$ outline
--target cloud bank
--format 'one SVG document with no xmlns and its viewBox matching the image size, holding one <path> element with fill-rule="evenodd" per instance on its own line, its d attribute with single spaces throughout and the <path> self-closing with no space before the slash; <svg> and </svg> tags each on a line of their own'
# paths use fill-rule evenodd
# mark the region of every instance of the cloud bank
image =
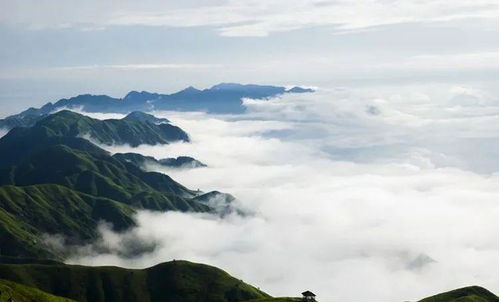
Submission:
<svg viewBox="0 0 499 302">
<path fill-rule="evenodd" d="M 249 112 L 242 116 L 216 116 L 199 113 L 154 113 L 166 117 L 191 134 L 192 142 L 167 145 L 130 147 L 124 146 L 104 146 L 112 152 L 137 152 L 159 158 L 188 155 L 208 164 L 208 168 L 185 170 L 165 169 L 161 171 L 193 189 L 225 191 L 238 197 L 233 208 L 251 213 L 245 216 L 233 214 L 224 217 L 202 214 L 140 212 L 137 216 L 138 227 L 125 234 L 115 234 L 103 225 L 101 242 L 82 248 L 68 261 L 92 265 L 111 264 L 132 267 L 142 267 L 173 259 L 185 259 L 216 265 L 274 295 L 297 295 L 306 288 L 316 292 L 320 301 L 351 301 L 368 300 L 377 302 L 415 300 L 434 293 L 465 285 L 478 284 L 497 292 L 499 277 L 493 268 L 499 265 L 499 240 L 495 234 L 499 226 L 499 182 L 496 145 L 499 134 L 499 101 L 488 93 L 469 87 L 447 87 L 433 93 L 409 92 L 379 94 L 375 97 L 341 89 L 329 90 L 307 95 L 289 95 L 267 101 L 244 100 Z M 134 257 L 128 252 L 136 241 L 149 248 L 144 256 Z"/>
<path fill-rule="evenodd" d="M 261 0 L 243 1 L 186 1 L 182 4 L 169 1 L 105 1 L 96 1 L 77 3 L 69 3 L 59 0 L 46 1 L 43 7 L 36 6 L 37 2 L 32 0 L 21 1 L 1 1 L 5 8 L 0 16 L 0 22 L 7 24 L 26 24 L 34 28 L 53 27 L 63 28 L 72 27 L 79 27 L 85 30 L 96 30 L 111 26 L 134 25 L 181 27 L 214 26 L 222 36 L 265 36 L 273 32 L 279 32 L 317 26 L 332 25 L 342 32 L 368 29 L 384 25 L 411 23 L 458 23 L 463 20 L 478 20 L 485 22 L 499 18 L 499 6 L 496 1 L 490 0 L 469 1 L 463 0 L 449 2 L 444 0 L 424 1 L 403 0 L 395 1 L 372 0 L 354 1 L 328 1 L 282 0 L 265 1 Z M 54 8 L 57 8 L 58 14 L 53 14 Z"/>
<path fill-rule="evenodd" d="M 8 133 L 9 132 L 5 129 L 4 128 L 0 128 L 0 138 L 4 136 L 4 135 Z"/>
</svg>

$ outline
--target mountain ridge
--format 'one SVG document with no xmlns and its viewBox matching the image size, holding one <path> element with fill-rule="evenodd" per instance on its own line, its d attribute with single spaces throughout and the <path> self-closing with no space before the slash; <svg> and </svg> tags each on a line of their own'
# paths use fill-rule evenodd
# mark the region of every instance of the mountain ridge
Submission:
<svg viewBox="0 0 499 302">
<path fill-rule="evenodd" d="M 123 161 L 132 163 L 141 168 L 145 168 L 149 165 L 154 165 L 172 168 L 196 168 L 207 167 L 207 165 L 191 157 L 187 156 L 181 156 L 169 158 L 157 159 L 151 156 L 146 156 L 136 153 L 117 153 L 112 156 Z"/>
<path fill-rule="evenodd" d="M 198 212 L 209 212 L 213 213 L 217 210 L 209 204 L 211 197 L 216 195 L 188 189 L 175 181 L 166 174 L 145 171 L 134 164 L 116 157 L 85 139 L 78 136 L 81 129 L 91 129 L 97 138 L 106 139 L 123 130 L 143 127 L 146 134 L 155 133 L 160 126 L 147 121 L 129 121 L 113 120 L 111 126 L 103 121 L 94 120 L 76 113 L 63 111 L 46 117 L 30 128 L 16 127 L 0 139 L 0 237 L 2 244 L 0 248 L 0 255 L 32 257 L 48 257 L 58 259 L 64 258 L 64 251 L 57 251 L 40 240 L 40 235 L 61 235 L 64 245 L 85 244 L 97 239 L 99 235 L 97 228 L 101 222 L 110 223 L 115 231 L 123 231 L 135 225 L 134 215 L 137 210 Z M 117 123 L 122 126 L 113 128 Z"/>
<path fill-rule="evenodd" d="M 0 290 L 4 284 L 13 285 L 29 296 L 40 292 L 44 297 L 55 298 L 67 300 L 35 300 L 39 302 L 77 301 L 82 302 L 153 302 L 172 301 L 195 302 L 199 301 L 208 302 L 296 302 L 303 300 L 298 297 L 273 297 L 257 288 L 233 277 L 222 269 L 213 266 L 181 260 L 176 260 L 160 263 L 144 269 L 130 269 L 113 266 L 96 266 L 92 267 L 68 264 L 58 262 L 26 259 L 13 259 L 0 257 Z M 483 287 L 477 286 L 469 286 L 441 293 L 418 300 L 418 302 L 495 302 L 499 301 L 499 297 Z M 33 299 L 25 302 L 35 302 Z"/>
<path fill-rule="evenodd" d="M 134 111 L 175 110 L 180 111 L 204 111 L 210 113 L 219 113 L 223 114 L 232 113 L 244 113 L 245 109 L 242 105 L 242 98 L 264 99 L 288 93 L 300 93 L 313 92 L 313 89 L 296 86 L 290 89 L 280 86 L 230 83 L 220 83 L 209 88 L 200 90 L 191 86 L 177 92 L 169 94 L 152 93 L 145 91 L 131 91 L 122 98 L 116 98 L 104 95 L 83 94 L 69 98 L 64 98 L 54 102 L 49 102 L 39 108 L 30 108 L 18 114 L 12 115 L 0 120 L 0 128 L 11 129 L 18 126 L 31 126 L 37 121 L 55 111 L 66 109 L 77 109 L 89 112 L 122 113 L 127 114 Z"/>
<path fill-rule="evenodd" d="M 4 279 L 38 289 L 50 294 L 69 298 L 81 302 L 153 302 L 172 301 L 195 302 L 199 301 L 210 302 L 236 302 L 259 298 L 266 298 L 270 296 L 254 287 L 235 278 L 219 268 L 207 265 L 178 260 L 161 263 L 145 269 L 128 269 L 110 266 L 89 267 L 77 265 L 57 264 L 32 264 L 28 263 L 8 264 L 0 264 L 0 279 Z"/>
<path fill-rule="evenodd" d="M 141 144 L 166 144 L 179 141 L 186 142 L 190 141 L 188 134 L 180 128 L 167 123 L 156 124 L 140 120 L 120 119 L 97 120 L 71 111 L 64 110 L 53 114 L 45 116 L 30 127 L 16 127 L 0 138 L 0 159 L 0 166 L 17 163 L 23 156 L 45 147 L 49 144 L 63 144 L 73 148 L 102 153 L 106 152 L 85 139 L 85 137 L 106 145 L 119 144 L 128 144 L 132 146 L 137 146 Z"/>
</svg>

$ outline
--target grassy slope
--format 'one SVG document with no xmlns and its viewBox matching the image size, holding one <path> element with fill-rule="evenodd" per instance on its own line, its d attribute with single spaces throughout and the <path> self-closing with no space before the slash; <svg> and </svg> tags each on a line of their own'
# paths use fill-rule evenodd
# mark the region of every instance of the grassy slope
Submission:
<svg viewBox="0 0 499 302">
<path fill-rule="evenodd" d="M 147 165 L 155 165 L 167 167 L 172 168 L 190 168 L 207 167 L 207 165 L 191 157 L 184 156 L 180 156 L 176 158 L 166 158 L 158 160 L 153 157 L 149 156 L 144 156 L 140 154 L 136 153 L 117 153 L 112 156 L 119 160 L 128 162 L 133 164 L 141 168 Z"/>
<path fill-rule="evenodd" d="M 10 264 L 0 264 L 0 278 L 7 279 L 57 295 L 71 298 L 77 301 L 88 302 L 144 302 L 177 301 L 233 302 L 268 297 L 268 295 L 214 267 L 182 261 L 175 261 L 157 265 L 148 269 L 140 270 L 125 269 L 116 267 L 89 267 L 70 265 Z"/>
<path fill-rule="evenodd" d="M 132 146 L 137 146 L 141 144 L 166 144 L 173 141 L 189 141 L 188 135 L 181 129 L 175 126 L 168 124 L 163 124 L 157 125 L 152 123 L 126 119 L 120 119 L 98 120 L 69 111 L 61 111 L 51 115 L 37 123 L 34 127 L 48 127 L 56 136 L 70 136 L 74 137 L 78 136 L 87 135 L 100 142 L 106 144 L 128 144 Z"/>
<path fill-rule="evenodd" d="M 105 220 L 113 223 L 117 229 L 124 229 L 132 224 L 130 216 L 134 209 L 145 209 L 162 211 L 171 210 L 204 212 L 213 210 L 207 205 L 195 199 L 197 192 L 191 191 L 164 174 L 143 171 L 133 164 L 114 158 L 110 154 L 82 138 L 71 137 L 75 121 L 67 125 L 59 120 L 74 119 L 85 124 L 95 121 L 71 112 L 63 112 L 48 117 L 31 128 L 16 128 L 0 139 L 0 238 L 3 244 L 0 248 L 0 255 L 9 255 L 49 257 L 54 256 L 40 245 L 37 239 L 40 233 L 61 234 L 80 239 L 95 239 L 95 226 L 99 220 Z M 149 128 L 154 126 L 149 123 L 145 123 Z M 103 127 L 108 124 L 98 124 Z"/>
<path fill-rule="evenodd" d="M 167 124 L 156 125 L 152 123 L 129 120 L 97 120 L 69 111 L 62 111 L 45 117 L 30 128 L 14 128 L 0 140 L 0 154 L 4 155 L 0 159 L 0 166 L 16 164 L 26 156 L 39 150 L 58 143 L 82 150 L 83 148 L 90 149 L 99 149 L 81 137 L 88 137 L 105 144 L 128 144 L 132 146 L 143 144 L 164 144 L 175 141 L 189 141 L 188 135 L 180 128 Z"/>
<path fill-rule="evenodd" d="M 470 286 L 435 295 L 421 300 L 418 302 L 499 302 L 499 297 L 492 293 L 486 289 L 478 286 Z"/>
<path fill-rule="evenodd" d="M 115 267 L 89 267 L 37 261 L 31 262 L 27 259 L 25 263 L 17 259 L 13 262 L 18 264 L 9 264 L 14 259 L 0 258 L 0 291 L 7 286 L 10 291 L 15 290 L 19 301 L 57 302 L 70 301 L 45 294 L 49 293 L 83 302 L 139 302 L 181 301 L 186 302 L 194 301 L 213 302 L 298 302 L 301 298 L 283 297 L 271 297 L 257 289 L 234 278 L 225 272 L 215 267 L 183 261 L 175 261 L 161 264 L 147 269 L 139 270 L 126 269 Z M 471 286 L 439 294 L 421 300 L 418 302 L 498 302 L 499 298 L 488 290 L 477 286 Z M 32 300 L 37 294 L 40 298 Z"/>
<path fill-rule="evenodd" d="M 417 302 L 499 302 L 499 297 L 492 293 L 486 289 L 478 286 L 471 286 L 469 287 L 462 288 L 439 294 L 429 297 L 423 299 Z M 245 301 L 243 302 L 297 302 L 302 300 L 300 298 L 284 297 L 270 297 L 268 298 L 257 299 Z"/>
<path fill-rule="evenodd" d="M 118 160 L 106 154 L 99 154 L 75 149 L 62 145 L 53 145 L 26 158 L 19 165 L 5 168 L 8 172 L 2 173 L 5 177 L 0 177 L 0 184 L 9 184 L 22 186 L 47 183 L 58 184 L 86 193 L 119 201 L 136 207 L 157 210 L 208 211 L 206 207 L 189 200 L 195 196 L 193 192 L 176 182 L 166 175 L 152 172 L 145 172 L 132 164 Z"/>
<path fill-rule="evenodd" d="M 6 280 L 0 280 L 0 302 L 4 302 L 8 299 L 12 297 L 16 302 L 76 302 L 70 299 L 56 296 L 47 293 L 39 290 L 35 288 L 26 286 L 21 284 Z"/>
<path fill-rule="evenodd" d="M 97 235 L 97 224 L 101 221 L 111 222 L 116 230 L 123 230 L 135 224 L 131 216 L 135 213 L 133 208 L 109 199 L 96 197 L 75 191 L 59 185 L 36 185 L 27 187 L 5 186 L 0 187 L 0 237 L 2 241 L 0 248 L 0 255 L 39 257 L 52 257 L 56 256 L 41 243 L 39 236 L 44 233 L 61 234 L 76 242 L 95 239 Z"/>
</svg>

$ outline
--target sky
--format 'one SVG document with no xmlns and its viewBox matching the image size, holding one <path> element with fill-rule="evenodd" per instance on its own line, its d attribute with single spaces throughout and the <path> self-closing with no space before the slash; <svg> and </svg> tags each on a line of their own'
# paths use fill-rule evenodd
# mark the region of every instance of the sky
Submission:
<svg viewBox="0 0 499 302">
<path fill-rule="evenodd" d="M 318 86 L 325 87 L 347 86 L 351 87 L 393 84 L 467 82 L 491 84 L 498 75 L 499 55 L 499 4 L 493 0 L 421 1 L 398 0 L 367 0 L 357 1 L 335 0 L 269 0 L 233 1 L 211 0 L 165 1 L 126 1 L 0 0 L 0 100 L 4 112 L 12 113 L 31 105 L 38 105 L 83 93 L 102 94 L 121 97 L 131 90 L 145 90 L 157 92 L 173 92 L 191 85 L 201 88 L 209 87 L 220 82 L 231 82 Z"/>
<path fill-rule="evenodd" d="M 294 296 L 307 289 L 316 293 L 320 301 L 360 301 L 387 302 L 414 301 L 433 294 L 466 285 L 479 284 L 499 293 L 499 275 L 491 268 L 499 266 L 499 242 L 497 238 L 499 203 L 499 89 L 496 84 L 499 74 L 499 2 L 491 0 L 418 0 L 302 1 L 298 0 L 206 1 L 67 1 L 0 1 L 0 116 L 4 116 L 32 106 L 83 93 L 106 94 L 120 98 L 132 89 L 169 93 L 191 85 L 202 89 L 221 82 L 316 86 L 316 93 L 287 95 L 265 101 L 243 100 L 248 112 L 243 115 L 212 115 L 196 112 L 152 112 L 168 119 L 188 132 L 193 142 L 158 146 L 101 146 L 111 152 L 136 152 L 162 158 L 189 154 L 209 167 L 189 170 L 168 170 L 150 165 L 145 169 L 166 173 L 192 189 L 219 190 L 237 196 L 233 213 L 224 217 L 204 214 L 138 212 L 138 227 L 120 235 L 101 225 L 101 240 L 91 245 L 75 248 L 69 262 L 91 265 L 110 264 L 141 268 L 172 259 L 185 259 L 215 265 L 273 295 Z M 130 244 L 139 242 L 156 246 L 152 253 L 131 259 L 123 256 Z M 97 119 L 122 117 L 118 115 L 91 113 Z M 46 239 L 56 245 L 57 236 Z"/>
</svg>

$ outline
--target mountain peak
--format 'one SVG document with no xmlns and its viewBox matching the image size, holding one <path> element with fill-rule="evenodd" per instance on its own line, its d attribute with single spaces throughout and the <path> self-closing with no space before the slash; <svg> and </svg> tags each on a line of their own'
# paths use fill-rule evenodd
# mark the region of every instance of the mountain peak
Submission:
<svg viewBox="0 0 499 302">
<path fill-rule="evenodd" d="M 159 118 L 153 115 L 149 114 L 139 111 L 133 111 L 123 118 L 123 120 L 130 120 L 144 122 L 149 122 L 154 124 L 158 124 L 169 123 L 169 120 L 165 118 Z"/>
<path fill-rule="evenodd" d="M 155 93 L 151 93 L 146 91 L 129 91 L 131 92 L 127 93 L 123 100 L 129 102 L 143 102 L 151 100 L 153 100 L 159 97 L 159 94 Z"/>
<path fill-rule="evenodd" d="M 225 83 L 220 83 L 211 87 L 210 90 L 229 90 L 238 89 L 244 86 L 243 84 L 235 83 L 223 82 Z"/>
<path fill-rule="evenodd" d="M 46 120 L 50 120 L 59 117 L 71 118 L 75 118 L 84 117 L 84 115 L 78 113 L 67 109 L 63 109 L 47 116 L 45 119 Z"/>
<path fill-rule="evenodd" d="M 316 90 L 309 88 L 304 88 L 297 86 L 295 86 L 290 89 L 289 89 L 285 92 L 292 93 L 304 93 L 313 92 Z"/>
<path fill-rule="evenodd" d="M 133 91 L 135 90 L 128 92 L 123 99 L 125 100 L 128 99 L 133 98 L 140 95 L 141 93 L 137 91 Z"/>
<path fill-rule="evenodd" d="M 198 89 L 192 86 L 190 86 L 184 89 L 177 93 L 197 93 L 201 91 L 201 90 Z"/>
</svg>

